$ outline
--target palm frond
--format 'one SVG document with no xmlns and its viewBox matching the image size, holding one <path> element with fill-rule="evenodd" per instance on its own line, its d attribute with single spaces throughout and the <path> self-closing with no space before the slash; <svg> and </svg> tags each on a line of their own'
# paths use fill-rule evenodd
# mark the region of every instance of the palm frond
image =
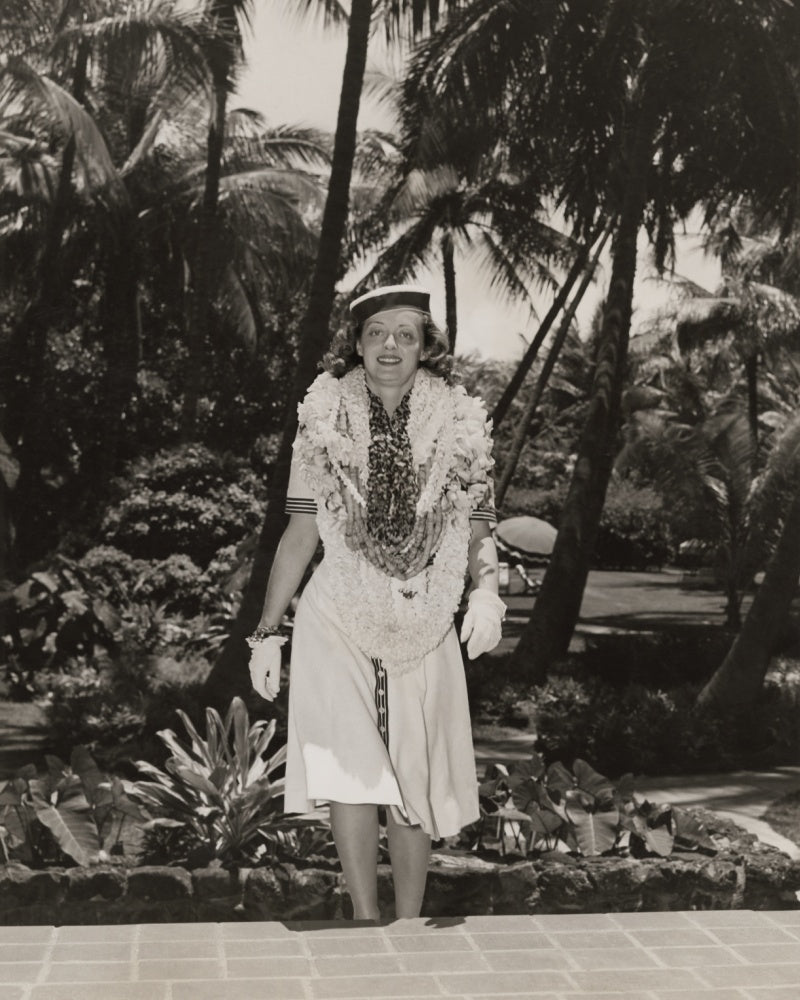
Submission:
<svg viewBox="0 0 800 1000">
<path fill-rule="evenodd" d="M 24 59 L 13 57 L 0 64 L 0 80 L 6 76 L 11 96 L 31 97 L 50 112 L 60 127 L 65 138 L 74 140 L 77 160 L 80 168 L 79 182 L 83 189 L 94 194 L 101 193 L 112 200 L 124 200 L 126 196 L 125 188 L 113 163 L 104 139 L 90 114 L 68 92 L 47 76 L 38 72 Z"/>
<path fill-rule="evenodd" d="M 120 74 L 127 75 L 132 85 L 143 76 L 169 76 L 175 86 L 189 90 L 205 87 L 208 83 L 209 67 L 209 53 L 221 44 L 218 34 L 203 16 L 202 10 L 177 10 L 172 0 L 134 0 L 121 12 L 91 20 L 79 21 L 65 27 L 54 38 L 52 52 L 54 58 L 65 58 L 79 44 L 90 44 L 96 60 Z"/>
<path fill-rule="evenodd" d="M 283 167 L 328 168 L 331 157 L 331 145 L 328 137 L 318 130 L 286 124 L 270 127 L 257 127 L 257 122 L 246 109 L 238 109 L 229 115 L 230 132 L 226 135 L 225 164 L 227 170 L 243 169 L 245 164 L 259 164 L 263 166 Z"/>
</svg>

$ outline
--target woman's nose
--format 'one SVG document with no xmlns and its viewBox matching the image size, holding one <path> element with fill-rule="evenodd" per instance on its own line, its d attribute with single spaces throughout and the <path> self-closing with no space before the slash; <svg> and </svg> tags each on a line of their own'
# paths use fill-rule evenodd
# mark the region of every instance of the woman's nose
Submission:
<svg viewBox="0 0 800 1000">
<path fill-rule="evenodd" d="M 384 347 L 396 349 L 397 345 L 394 333 L 393 332 L 389 332 L 384 343 Z"/>
</svg>

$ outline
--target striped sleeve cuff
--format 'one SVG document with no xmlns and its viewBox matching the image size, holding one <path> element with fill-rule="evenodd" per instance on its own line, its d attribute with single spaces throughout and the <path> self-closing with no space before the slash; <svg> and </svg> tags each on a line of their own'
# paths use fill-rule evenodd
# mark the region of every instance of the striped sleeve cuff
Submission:
<svg viewBox="0 0 800 1000">
<path fill-rule="evenodd" d="M 496 510 L 492 507 L 481 507 L 472 512 L 470 516 L 470 520 L 496 522 L 497 518 Z"/>
<path fill-rule="evenodd" d="M 287 497 L 285 504 L 285 513 L 289 514 L 293 514 L 297 513 L 315 515 L 317 514 L 317 504 L 315 500 L 306 498 L 292 497 Z"/>
</svg>

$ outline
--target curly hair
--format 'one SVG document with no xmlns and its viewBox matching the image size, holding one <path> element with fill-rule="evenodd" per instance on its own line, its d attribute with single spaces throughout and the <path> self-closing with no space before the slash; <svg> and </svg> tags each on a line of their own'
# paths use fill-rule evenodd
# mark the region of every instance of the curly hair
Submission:
<svg viewBox="0 0 800 1000">
<path fill-rule="evenodd" d="M 427 357 L 419 365 L 451 385 L 459 381 L 452 356 L 449 352 L 449 343 L 447 334 L 436 325 L 427 313 L 423 315 L 423 348 L 427 353 Z M 322 369 L 339 378 L 363 363 L 355 348 L 362 331 L 363 324 L 350 322 L 338 330 L 331 342 L 329 350 L 322 358 Z"/>
</svg>

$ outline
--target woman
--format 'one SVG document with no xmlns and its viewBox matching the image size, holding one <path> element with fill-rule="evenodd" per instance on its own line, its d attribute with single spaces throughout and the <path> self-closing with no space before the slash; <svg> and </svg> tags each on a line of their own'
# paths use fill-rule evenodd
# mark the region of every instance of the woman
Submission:
<svg viewBox="0 0 800 1000">
<path fill-rule="evenodd" d="M 303 592 L 295 616 L 291 658 L 285 811 L 306 812 L 323 800 L 330 804 L 331 827 L 356 919 L 377 919 L 378 806 L 385 806 L 397 918 L 420 915 L 432 838 L 448 837 L 479 817 L 477 789 L 463 662 L 453 623 L 468 569 L 472 584 L 461 636 L 472 659 L 499 643 L 504 606 L 497 595 L 497 556 L 492 537 L 491 444 L 483 405 L 452 384 L 446 338 L 430 320 L 428 292 L 411 286 L 387 286 L 363 295 L 351 304 L 352 328 L 337 335 L 320 374 L 301 405 L 286 507 L 291 517 L 275 556 L 260 625 L 251 638 L 251 674 L 255 689 L 267 699 L 277 695 L 280 672 L 280 622 L 322 537 L 325 556 Z"/>
</svg>

